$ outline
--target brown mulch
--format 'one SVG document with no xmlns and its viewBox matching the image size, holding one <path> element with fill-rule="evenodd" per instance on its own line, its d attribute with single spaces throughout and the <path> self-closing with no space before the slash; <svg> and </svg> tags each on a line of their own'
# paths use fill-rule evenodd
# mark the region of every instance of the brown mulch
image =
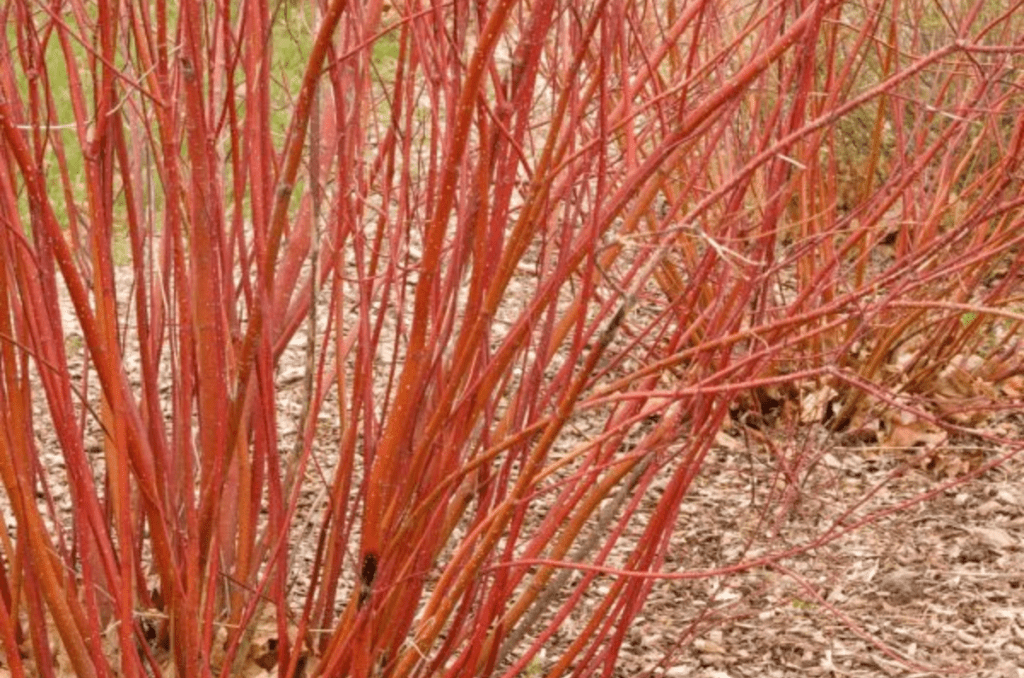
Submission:
<svg viewBox="0 0 1024 678">
<path fill-rule="evenodd" d="M 814 427 L 796 431 L 751 431 L 736 424 L 721 433 L 680 512 L 665 571 L 714 569 L 812 542 L 838 525 L 847 525 L 949 484 L 935 494 L 770 567 L 753 568 L 727 576 L 693 580 L 667 580 L 656 583 L 640 616 L 634 620 L 616 666 L 615 675 L 721 678 L 795 676 L 910 676 L 965 675 L 999 678 L 1024 678 L 1024 487 L 1020 482 L 1024 461 L 1015 457 L 959 483 L 957 476 L 976 468 L 979 454 L 985 463 L 1009 452 L 970 439 L 952 439 L 925 455 L 918 449 L 888 449 L 840 442 Z M 305 359 L 300 335 L 286 353 L 280 367 L 283 445 L 290 445 L 304 396 L 300 376 Z M 528 672 L 538 677 L 580 628 L 579 620 L 569 619 Z M 40 430 L 40 448 L 51 479 L 60 479 L 62 463 L 52 432 Z M 338 426 L 324 420 L 316 444 L 327 473 Z M 1008 414 L 995 424 L 1006 438 L 1024 439 L 1024 415 Z M 302 505 L 311 522 L 298 521 L 299 525 L 314 525 L 324 498 L 314 486 Z M 59 513 L 71 510 L 68 490 L 55 483 L 49 488 Z M 69 344 L 73 370 L 81 365 L 82 346 Z M 778 472 L 783 464 L 795 474 L 797 486 Z M 299 562 L 312 558 L 297 544 Z M 304 539 L 311 546 L 316 530 L 311 528 Z M 300 581 L 292 593 L 303 594 Z"/>
</svg>

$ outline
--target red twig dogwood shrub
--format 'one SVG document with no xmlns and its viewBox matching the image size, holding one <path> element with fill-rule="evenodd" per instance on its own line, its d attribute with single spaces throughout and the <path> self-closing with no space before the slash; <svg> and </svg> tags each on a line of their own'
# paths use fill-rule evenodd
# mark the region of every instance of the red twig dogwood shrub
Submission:
<svg viewBox="0 0 1024 678">
<path fill-rule="evenodd" d="M 277 639 L 260 664 L 281 675 L 512 676 L 524 670 L 565 618 L 581 614 L 582 631 L 550 658 L 547 675 L 610 675 L 629 626 L 658 577 L 687 575 L 663 567 L 676 519 L 717 433 L 743 397 L 825 383 L 837 393 L 831 428 L 847 427 L 867 400 L 916 411 L 936 373 L 969 354 L 994 384 L 1018 374 L 1011 358 L 1022 316 L 1012 305 L 1022 262 L 1020 14 L 980 0 L 952 16 L 916 3 L 502 0 L 491 2 L 150 2 L 42 3 L 14 0 L 0 8 L 0 393 L 3 409 L 0 463 L 6 527 L 0 546 L 0 646 L 12 676 L 231 676 L 252 669 L 256 629 Z M 301 411 L 289 411 L 282 355 L 305 355 Z M 786 557 L 782 550 L 731 565 L 737 570 Z M 581 602 L 599 576 L 611 582 L 586 609 Z M 584 419 L 595 433 L 581 441 L 568 434 Z M 841 534 L 834 528 L 806 542 L 805 549 Z"/>
</svg>

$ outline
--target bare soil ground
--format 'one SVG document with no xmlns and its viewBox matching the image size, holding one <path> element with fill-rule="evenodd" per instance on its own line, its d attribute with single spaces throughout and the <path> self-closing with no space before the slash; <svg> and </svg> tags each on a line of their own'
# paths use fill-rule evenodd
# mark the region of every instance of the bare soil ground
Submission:
<svg viewBox="0 0 1024 678">
<path fill-rule="evenodd" d="M 792 549 L 802 551 L 773 565 L 694 579 L 669 579 L 655 583 L 643 611 L 633 624 L 614 670 L 614 676 L 694 676 L 711 678 L 777 676 L 904 676 L 963 675 L 1009 678 L 1024 676 L 1024 489 L 1019 481 L 1024 460 L 978 440 L 953 439 L 940 446 L 899 449 L 840 443 L 817 425 L 793 432 L 745 429 L 735 422 L 717 440 L 679 514 L 665 571 L 677 573 L 727 570 L 737 563 Z M 1011 439 L 1022 439 L 1024 416 L 1014 413 L 988 425 Z M 550 659 L 577 636 L 583 626 L 570 619 L 546 651 Z M 649 513 L 656 497 L 648 497 L 640 511 Z"/>
<path fill-rule="evenodd" d="M 1007 678 L 1024 675 L 1024 494 L 1020 483 L 1021 459 L 1014 458 L 974 480 L 937 491 L 932 498 L 905 507 L 802 554 L 781 561 L 780 566 L 755 569 L 731 576 L 693 581 L 670 581 L 657 585 L 620 661 L 621 676 L 647 673 L 659 652 L 671 655 L 652 675 L 725 677 L 754 676 L 871 676 L 963 674 Z M 772 550 L 805 544 L 838 525 L 852 525 L 873 510 L 885 510 L 943 485 L 924 460 L 917 464 L 913 452 L 834 448 L 805 478 L 789 509 L 762 523 L 758 495 L 765 496 L 774 480 L 770 462 L 755 449 L 721 449 L 709 460 L 681 515 L 675 545 L 675 565 L 680 569 L 722 566 Z M 878 488 L 866 505 L 855 507 L 869 488 Z M 956 455 L 964 452 L 951 447 L 936 454 Z"/>
</svg>

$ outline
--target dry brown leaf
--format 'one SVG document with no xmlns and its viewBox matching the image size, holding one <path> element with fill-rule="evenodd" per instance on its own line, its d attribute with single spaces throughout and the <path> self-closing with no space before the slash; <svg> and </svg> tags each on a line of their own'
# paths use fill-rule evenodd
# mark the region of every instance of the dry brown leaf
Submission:
<svg viewBox="0 0 1024 678">
<path fill-rule="evenodd" d="M 715 436 L 715 444 L 731 452 L 738 452 L 743 451 L 746 447 L 742 441 L 731 435 L 730 435 L 723 430 L 720 430 Z"/>
<path fill-rule="evenodd" d="M 804 392 L 800 400 L 800 422 L 806 424 L 816 424 L 825 420 L 828 407 L 838 396 L 838 392 L 830 386 L 823 385 L 819 388 Z"/>
<path fill-rule="evenodd" d="M 1000 393 L 1004 396 L 1010 398 L 1020 398 L 1024 393 L 1024 375 L 1015 374 L 1002 380 L 999 384 Z"/>
<path fill-rule="evenodd" d="M 912 414 L 904 411 L 890 412 L 883 419 L 886 425 L 881 440 L 885 446 L 897 448 L 906 448 L 921 447 L 934 448 L 944 443 L 949 435 L 942 429 L 928 421 L 923 420 Z"/>
<path fill-rule="evenodd" d="M 966 475 L 974 471 L 984 463 L 986 457 L 982 451 L 975 449 L 968 450 L 954 449 L 946 449 L 928 456 L 926 468 L 938 478 L 945 479 L 955 478 Z"/>
<path fill-rule="evenodd" d="M 1019 540 L 1013 537 L 1007 530 L 997 527 L 973 527 L 970 531 L 984 543 L 990 547 L 999 550 L 1009 549 L 1019 545 Z"/>
</svg>

